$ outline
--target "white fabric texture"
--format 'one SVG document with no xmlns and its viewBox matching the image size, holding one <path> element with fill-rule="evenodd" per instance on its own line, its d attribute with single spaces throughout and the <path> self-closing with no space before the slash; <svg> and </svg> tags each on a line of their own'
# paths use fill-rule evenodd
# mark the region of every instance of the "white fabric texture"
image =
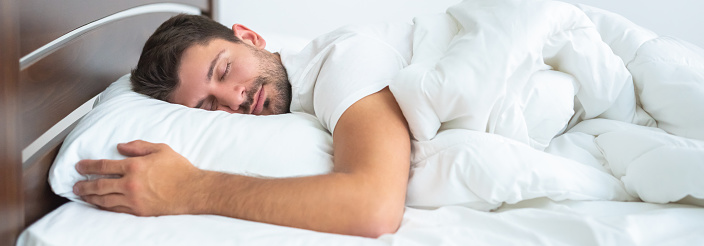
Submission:
<svg viewBox="0 0 704 246">
<path fill-rule="evenodd" d="M 528 101 L 530 91 L 539 85 L 526 83 L 535 72 L 552 68 L 572 75 L 578 83 L 574 88 L 564 87 L 563 91 L 544 96 L 573 94 L 578 102 L 575 120 L 598 117 L 610 118 L 630 122 L 636 121 L 636 103 L 631 76 L 620 58 L 613 54 L 609 46 L 602 42 L 594 25 L 583 12 L 571 5 L 552 1 L 466 1 L 450 8 L 447 14 L 416 19 L 414 42 L 414 54 L 411 65 L 403 70 L 390 87 L 408 119 L 414 137 L 419 140 L 428 140 L 433 138 L 443 124 L 451 124 L 452 128 L 485 131 L 498 134 L 530 144 L 530 135 L 541 135 L 545 133 L 526 127 L 533 116 L 525 114 L 532 108 L 546 109 L 553 104 Z M 552 115 L 548 112 L 540 117 L 565 122 L 564 115 Z M 574 97 L 562 97 L 562 101 L 555 101 L 550 103 L 571 104 Z M 551 138 L 563 128 L 566 124 L 555 130 Z"/>
<path fill-rule="evenodd" d="M 557 200 L 622 200 L 641 199 L 648 202 L 665 203 L 687 199 L 701 205 L 704 170 L 704 146 L 700 141 L 704 132 L 704 53 L 700 48 L 672 38 L 660 37 L 614 14 L 585 6 L 575 6 L 555 1 L 507 0 L 472 0 L 453 6 L 444 14 L 416 18 L 412 63 L 402 70 L 390 86 L 408 122 L 414 138 L 412 177 L 409 184 L 407 206 L 435 208 L 450 204 L 486 210 L 536 197 L 547 197 Z M 576 161 L 565 161 L 552 154 Z"/>
<path fill-rule="evenodd" d="M 83 118 L 65 140 L 49 173 L 49 183 L 55 193 L 75 201 L 81 201 L 72 191 L 74 183 L 87 178 L 76 172 L 75 165 L 81 159 L 125 159 L 118 152 L 115 145 L 139 139 L 157 143 L 165 143 L 190 161 L 199 168 L 224 172 L 275 177 L 312 175 L 326 173 L 332 169 L 332 140 L 329 134 L 313 116 L 298 113 L 273 116 L 256 116 L 207 111 L 164 102 L 133 92 L 129 80 L 129 75 L 125 75 L 113 84 L 101 94 L 97 106 Z"/>
<path fill-rule="evenodd" d="M 645 42 L 638 51 L 636 56 L 627 66 L 633 75 L 639 97 L 644 109 L 657 121 L 658 127 L 672 134 L 695 139 L 704 140 L 704 95 L 704 55 L 704 49 L 674 38 L 662 37 Z"/>
<path fill-rule="evenodd" d="M 291 111 L 308 113 L 318 118 L 323 126 L 333 134 L 338 120 L 347 109 L 357 101 L 386 87 L 398 72 L 410 62 L 411 50 L 410 43 L 412 26 L 407 23 L 381 23 L 376 25 L 364 26 L 347 26 L 315 39 L 300 52 L 293 54 L 288 53 L 283 49 L 281 53 L 282 61 L 287 70 L 289 79 L 292 85 L 292 96 Z"/>
<path fill-rule="evenodd" d="M 414 207 L 434 208 L 449 205 L 460 205 L 486 211 L 498 208 L 504 203 L 515 203 L 525 200 L 540 197 L 548 197 L 557 201 L 568 199 L 575 200 L 633 200 L 618 179 L 599 169 L 557 156 L 534 150 L 527 145 L 498 135 L 460 129 L 441 131 L 432 141 L 416 141 L 413 145 L 414 152 L 412 158 L 414 169 L 409 184 L 406 205 Z"/>
<path fill-rule="evenodd" d="M 654 132 L 648 129 L 632 129 L 607 132 L 596 137 L 595 142 L 601 149 L 615 177 L 620 178 L 632 194 L 641 198 L 646 201 L 663 203 L 679 201 L 689 195 L 698 198 L 704 198 L 704 180 L 701 175 L 704 171 L 704 141 L 685 138 L 668 134 L 663 131 Z"/>
<path fill-rule="evenodd" d="M 526 245 L 571 245 L 575 246 L 612 245 L 701 245 L 704 241 L 704 208 L 678 204 L 654 204 L 630 202 L 590 201 L 571 201 L 555 202 L 545 199 L 536 199 L 502 207 L 494 212 L 479 211 L 459 206 L 446 206 L 433 210 L 407 208 L 400 227 L 397 233 L 383 235 L 377 239 L 331 234 L 211 215 L 186 215 L 151 217 L 138 217 L 126 214 L 108 212 L 74 202 L 69 202 L 32 225 L 22 233 L 18 241 L 18 246 L 53 246 L 60 245 L 83 246 L 102 245 L 106 246 L 141 245 L 189 246 L 195 245 L 379 245 L 415 246 L 438 245 Z"/>
</svg>

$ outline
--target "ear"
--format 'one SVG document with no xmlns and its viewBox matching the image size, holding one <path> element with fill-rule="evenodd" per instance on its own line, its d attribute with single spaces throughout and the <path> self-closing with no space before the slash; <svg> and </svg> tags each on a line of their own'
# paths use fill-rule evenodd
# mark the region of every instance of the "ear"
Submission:
<svg viewBox="0 0 704 246">
<path fill-rule="evenodd" d="M 234 24 L 232 27 L 235 36 L 239 38 L 244 42 L 253 46 L 259 49 L 264 49 L 266 45 L 266 41 L 260 35 L 248 28 L 243 25 L 239 24 Z"/>
</svg>

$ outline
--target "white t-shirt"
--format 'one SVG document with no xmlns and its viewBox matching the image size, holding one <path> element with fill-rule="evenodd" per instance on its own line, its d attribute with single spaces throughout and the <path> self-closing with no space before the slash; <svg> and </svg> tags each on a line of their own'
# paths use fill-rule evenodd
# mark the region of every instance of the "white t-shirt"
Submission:
<svg viewBox="0 0 704 246">
<path fill-rule="evenodd" d="M 344 27 L 315 39 L 298 53 L 290 54 L 285 50 L 280 51 L 282 62 L 286 69 L 292 86 L 292 96 L 291 111 L 307 113 L 316 116 L 324 127 L 333 134 L 336 125 L 342 114 L 355 102 L 386 87 L 399 71 L 410 63 L 412 52 L 412 25 L 408 23 L 386 23 L 369 26 L 352 26 Z"/>
</svg>

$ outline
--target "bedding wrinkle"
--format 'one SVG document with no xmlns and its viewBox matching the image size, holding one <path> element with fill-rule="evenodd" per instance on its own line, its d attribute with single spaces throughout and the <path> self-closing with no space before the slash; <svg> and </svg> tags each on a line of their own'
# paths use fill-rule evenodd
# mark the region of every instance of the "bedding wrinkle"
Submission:
<svg viewBox="0 0 704 246">
<path fill-rule="evenodd" d="M 603 170 L 536 150 L 526 145 L 498 135 L 460 129 L 444 130 L 435 139 L 428 141 L 414 141 L 413 174 L 409 182 L 406 205 L 414 207 L 437 207 L 442 204 L 461 205 L 484 211 L 493 210 L 505 203 L 514 203 L 538 197 L 549 197 L 556 200 L 572 199 L 577 200 L 633 200 L 618 180 Z"/>
<path fill-rule="evenodd" d="M 438 106 L 432 108 L 441 124 L 458 119 L 464 124 L 464 129 L 506 132 L 506 136 L 525 139 L 529 137 L 519 137 L 511 123 L 504 127 L 499 119 L 505 119 L 512 123 L 511 111 L 520 112 L 511 105 L 500 103 L 490 103 L 500 100 L 509 103 L 514 94 L 506 92 L 512 90 L 518 94 L 518 90 L 531 74 L 542 69 L 546 65 L 541 62 L 540 49 L 530 47 L 540 47 L 544 39 L 531 37 L 528 33 L 541 37 L 547 37 L 553 30 L 522 31 L 535 29 L 541 25 L 532 20 L 528 20 L 529 24 L 518 27 L 511 18 L 517 18 L 511 15 L 504 20 L 497 20 L 494 16 L 481 20 L 486 10 L 476 11 L 467 14 L 455 7 L 447 12 L 463 24 L 463 19 L 476 30 L 463 29 L 447 46 L 448 52 L 438 54 L 445 56 L 427 69 L 412 65 L 405 69 L 397 79 L 397 84 L 403 83 L 405 87 L 414 88 L 410 84 L 419 83 L 431 98 L 446 98 L 445 94 L 456 91 L 462 92 L 460 100 L 448 99 L 449 103 L 427 102 L 432 105 L 462 105 L 453 109 Z M 430 123 L 408 112 L 405 116 L 428 124 L 428 129 L 423 131 L 421 126 L 412 127 L 415 138 L 427 140 L 441 127 L 436 123 Z M 445 43 L 440 40 L 436 44 L 428 45 L 430 41 L 418 42 L 414 48 L 415 60 L 422 64 L 433 63 L 433 61 L 416 55 L 428 52 L 423 47 L 431 47 L 430 51 L 439 49 L 435 45 Z M 436 24 L 425 28 L 422 23 L 430 23 L 427 19 L 416 23 L 415 33 L 423 33 L 422 37 L 429 36 L 424 33 L 433 31 L 440 33 L 435 36 L 443 37 L 443 33 L 453 33 L 446 30 L 438 31 L 437 24 L 447 22 L 440 17 Z M 407 99 L 416 109 L 407 106 L 408 110 L 427 115 L 433 113 L 417 109 L 419 103 L 413 103 Z M 397 88 L 391 87 L 395 94 L 404 94 L 402 85 Z M 473 57 L 490 58 L 489 62 L 476 62 Z M 419 80 L 412 77 L 414 73 L 423 79 L 419 82 L 410 83 L 406 80 Z M 442 89 L 432 89 L 427 87 L 442 84 Z M 442 77 L 428 76 L 427 73 L 442 74 Z M 432 59 L 436 59 L 437 55 L 426 55 Z M 511 10 L 507 13 L 514 13 L 515 8 L 506 8 Z M 431 85 L 425 80 L 436 80 Z M 492 125 L 501 126 L 497 131 Z M 456 127 L 463 124 L 451 123 Z M 506 14 L 498 11 L 495 15 Z M 539 14 L 546 11 L 539 9 Z M 469 117 L 466 112 L 473 112 Z M 523 41 L 518 43 L 514 40 Z"/>
<path fill-rule="evenodd" d="M 610 27 L 607 20 L 615 18 L 608 13 L 596 11 L 584 12 L 585 6 L 576 6 L 552 1 L 479 0 L 463 2 L 448 9 L 446 14 L 415 18 L 413 56 L 411 64 L 400 72 L 390 86 L 408 122 L 414 139 L 413 174 L 409 183 L 407 205 L 427 208 L 450 204 L 484 210 L 539 197 L 546 197 L 556 200 L 603 200 L 632 201 L 641 199 L 651 202 L 667 203 L 698 193 L 691 176 L 674 175 L 663 180 L 677 196 L 662 193 L 652 186 L 655 172 L 648 172 L 646 166 L 657 167 L 662 171 L 687 170 L 700 176 L 704 173 L 695 167 L 704 146 L 690 153 L 679 147 L 661 155 L 681 154 L 684 164 L 676 167 L 666 165 L 666 158 L 648 158 L 648 164 L 638 164 L 666 145 L 674 143 L 681 147 L 694 140 L 681 138 L 667 133 L 688 137 L 702 133 L 704 102 L 701 96 L 704 92 L 704 73 L 697 69 L 704 59 L 704 52 L 665 38 L 658 38 L 631 23 L 618 23 Z M 565 148 L 552 147 L 553 141 L 566 133 L 579 134 L 578 140 L 561 139 L 554 144 L 575 144 Z M 439 189 L 463 195 L 452 199 Z M 652 78 L 651 74 L 670 79 L 666 83 Z M 655 126 L 665 129 L 668 133 L 656 130 Z M 469 140 L 457 140 L 456 136 L 463 136 Z M 633 51 L 632 44 L 642 46 Z M 480 134 L 497 134 L 490 138 Z M 658 137 L 644 138 L 655 133 Z M 688 180 L 686 184 L 674 179 Z M 558 154 L 560 158 L 543 150 Z M 687 95 L 682 99 L 675 95 Z"/>
</svg>

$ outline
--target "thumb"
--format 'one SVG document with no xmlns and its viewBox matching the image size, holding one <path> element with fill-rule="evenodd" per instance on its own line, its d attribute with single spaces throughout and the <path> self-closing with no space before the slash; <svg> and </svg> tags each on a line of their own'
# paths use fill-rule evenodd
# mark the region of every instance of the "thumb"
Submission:
<svg viewBox="0 0 704 246">
<path fill-rule="evenodd" d="M 117 149 L 119 153 L 128 157 L 132 157 L 143 156 L 151 154 L 156 152 L 159 150 L 158 145 L 153 143 L 141 140 L 137 140 L 126 143 L 121 143 L 117 145 Z"/>
</svg>

